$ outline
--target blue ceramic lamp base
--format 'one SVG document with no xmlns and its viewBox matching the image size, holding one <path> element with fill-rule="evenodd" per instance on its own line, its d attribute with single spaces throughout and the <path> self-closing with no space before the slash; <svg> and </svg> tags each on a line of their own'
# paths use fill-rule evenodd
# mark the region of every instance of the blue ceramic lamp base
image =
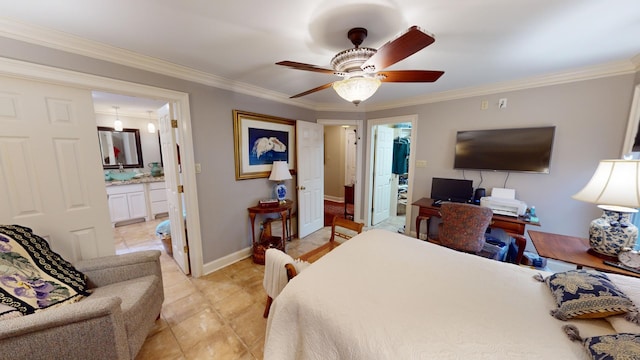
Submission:
<svg viewBox="0 0 640 360">
<path fill-rule="evenodd" d="M 275 196 L 280 203 L 284 203 L 286 198 L 287 190 L 286 185 L 285 187 L 284 183 L 282 183 L 275 185 L 274 190 L 274 192 Z"/>
</svg>

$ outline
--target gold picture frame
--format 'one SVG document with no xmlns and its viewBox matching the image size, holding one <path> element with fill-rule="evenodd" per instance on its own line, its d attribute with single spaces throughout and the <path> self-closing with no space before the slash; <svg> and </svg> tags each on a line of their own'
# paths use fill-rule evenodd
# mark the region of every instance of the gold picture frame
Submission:
<svg viewBox="0 0 640 360">
<path fill-rule="evenodd" d="M 290 172 L 295 175 L 296 145 L 295 120 L 276 117 L 238 110 L 233 110 L 234 132 L 234 151 L 236 180 L 260 178 L 269 177 L 273 161 L 287 161 Z"/>
</svg>

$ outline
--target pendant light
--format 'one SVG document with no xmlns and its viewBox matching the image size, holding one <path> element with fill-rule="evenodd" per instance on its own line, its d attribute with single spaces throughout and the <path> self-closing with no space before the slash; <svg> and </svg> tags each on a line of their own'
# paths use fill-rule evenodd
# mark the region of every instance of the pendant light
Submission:
<svg viewBox="0 0 640 360">
<path fill-rule="evenodd" d="M 156 132 L 156 128 L 153 122 L 152 121 L 151 115 L 152 111 L 150 110 L 146 112 L 148 112 L 149 120 L 149 122 L 147 126 L 147 129 L 149 133 L 154 133 Z"/>
<path fill-rule="evenodd" d="M 118 112 L 119 107 L 117 106 L 113 106 L 114 110 L 115 108 L 116 115 L 116 119 L 114 122 L 114 130 L 117 131 L 123 131 L 123 124 L 121 120 L 119 119 Z"/>
</svg>

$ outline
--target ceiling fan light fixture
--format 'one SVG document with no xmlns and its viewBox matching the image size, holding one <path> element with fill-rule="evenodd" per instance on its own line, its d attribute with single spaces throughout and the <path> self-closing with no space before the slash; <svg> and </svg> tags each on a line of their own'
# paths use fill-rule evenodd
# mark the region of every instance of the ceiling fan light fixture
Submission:
<svg viewBox="0 0 640 360">
<path fill-rule="evenodd" d="M 353 77 L 334 82 L 332 86 L 338 95 L 344 99 L 357 105 L 361 102 L 371 97 L 377 90 L 381 84 L 380 78 L 372 77 Z"/>
</svg>

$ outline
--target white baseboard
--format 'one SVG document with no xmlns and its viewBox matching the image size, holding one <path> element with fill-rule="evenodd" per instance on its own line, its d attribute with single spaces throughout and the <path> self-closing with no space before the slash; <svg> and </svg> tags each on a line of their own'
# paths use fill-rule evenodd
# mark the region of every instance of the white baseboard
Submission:
<svg viewBox="0 0 640 360">
<path fill-rule="evenodd" d="M 206 275 L 237 262 L 246 258 L 252 256 L 252 247 L 249 247 L 223 257 L 215 260 L 211 262 L 204 264 L 203 269 L 203 275 Z"/>
<path fill-rule="evenodd" d="M 337 197 L 324 194 L 324 200 L 326 200 L 334 202 L 344 203 L 344 197 Z"/>
</svg>

